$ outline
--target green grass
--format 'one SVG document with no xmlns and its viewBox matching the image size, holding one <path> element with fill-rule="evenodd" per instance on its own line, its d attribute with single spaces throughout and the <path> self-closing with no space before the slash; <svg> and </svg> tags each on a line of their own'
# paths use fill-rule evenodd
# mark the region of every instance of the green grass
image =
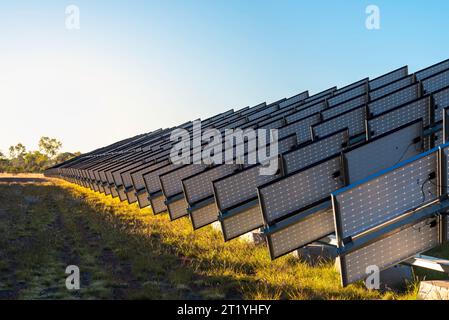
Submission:
<svg viewBox="0 0 449 320">
<path fill-rule="evenodd" d="M 224 243 L 221 234 L 209 227 L 194 232 L 188 219 L 184 218 L 171 222 L 166 214 L 154 216 L 149 208 L 142 210 L 137 207 L 59 180 L 53 180 L 47 183 L 17 185 L 0 185 L 0 246 L 6 250 L 0 250 L 0 298 L 15 299 L 234 299 L 412 299 L 416 297 L 418 279 L 409 285 L 405 292 L 399 293 L 367 291 L 361 282 L 341 289 L 339 275 L 331 262 L 312 267 L 288 255 L 271 262 L 266 246 L 255 246 L 239 240 Z M 71 264 L 79 266 L 81 274 L 81 290 L 76 292 L 65 289 L 65 267 Z M 440 248 L 440 257 L 446 256 L 449 250 Z M 435 276 L 432 274 L 418 274 L 420 278 Z"/>
</svg>

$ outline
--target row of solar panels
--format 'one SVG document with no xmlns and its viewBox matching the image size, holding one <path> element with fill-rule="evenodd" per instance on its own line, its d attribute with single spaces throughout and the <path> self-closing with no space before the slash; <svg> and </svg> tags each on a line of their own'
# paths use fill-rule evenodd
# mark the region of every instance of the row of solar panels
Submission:
<svg viewBox="0 0 449 320">
<path fill-rule="evenodd" d="M 226 241 L 263 226 L 272 258 L 278 257 L 333 233 L 337 234 L 340 248 L 346 250 L 354 237 L 376 226 L 383 212 L 400 205 L 417 207 L 433 199 L 430 195 L 438 183 L 431 180 L 425 183 L 418 168 L 412 168 L 405 178 L 416 183 L 404 184 L 404 190 L 396 189 L 396 175 L 391 184 L 360 191 L 359 200 L 344 192 L 378 172 L 431 152 L 440 152 L 432 146 L 442 144 L 444 110 L 449 104 L 449 60 L 409 75 L 406 66 L 373 80 L 364 79 L 340 89 L 332 88 L 309 98 L 307 92 L 268 105 L 264 104 L 236 111 L 231 110 L 201 122 L 204 128 L 215 128 L 223 132 L 225 128 L 278 128 L 279 138 L 278 173 L 270 176 L 259 175 L 259 168 L 265 164 L 174 165 L 168 159 L 173 142 L 169 141 L 171 128 L 132 138 L 69 161 L 47 171 L 46 175 L 56 175 L 76 183 L 144 207 L 151 205 L 155 214 L 168 210 L 171 220 L 189 215 L 195 230 L 219 219 Z M 361 270 L 359 259 L 365 259 L 358 250 L 342 251 L 341 265 L 344 285 L 360 279 L 355 274 Z M 390 202 L 378 202 L 377 211 L 373 209 L 373 201 L 381 198 L 382 192 L 387 195 L 398 193 Z M 192 132 L 192 122 L 179 126 Z M 247 156 L 257 151 L 245 146 Z M 446 172 L 440 168 L 432 173 L 438 176 Z M 392 217 L 386 216 L 382 222 L 386 223 Z M 413 194 L 414 200 L 409 200 L 407 194 Z M 400 246 L 396 254 L 404 254 Z M 424 197 L 415 197 L 419 190 Z M 359 215 L 365 205 L 367 212 Z"/>
</svg>

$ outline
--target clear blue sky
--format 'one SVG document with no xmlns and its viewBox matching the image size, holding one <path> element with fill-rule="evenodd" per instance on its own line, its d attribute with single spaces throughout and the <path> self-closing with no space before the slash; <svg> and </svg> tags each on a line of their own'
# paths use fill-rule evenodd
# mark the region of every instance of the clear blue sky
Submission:
<svg viewBox="0 0 449 320">
<path fill-rule="evenodd" d="M 449 57 L 449 1 L 364 1 L 348 0 L 334 1 L 264 0 L 94 1 L 18 1 L 0 3 L 0 150 L 6 152 L 9 145 L 22 142 L 30 149 L 37 148 L 38 137 L 45 135 L 63 140 L 65 150 L 85 152 L 127 137 L 162 127 L 172 126 L 191 119 L 209 116 L 231 108 L 238 108 L 293 95 L 304 90 L 314 93 L 334 85 L 341 86 L 368 76 L 373 77 L 407 64 L 413 71 Z M 379 6 L 381 14 L 381 30 L 365 29 L 365 8 L 371 4 Z M 70 4 L 79 6 L 81 29 L 69 31 L 65 27 L 65 7 Z"/>
</svg>

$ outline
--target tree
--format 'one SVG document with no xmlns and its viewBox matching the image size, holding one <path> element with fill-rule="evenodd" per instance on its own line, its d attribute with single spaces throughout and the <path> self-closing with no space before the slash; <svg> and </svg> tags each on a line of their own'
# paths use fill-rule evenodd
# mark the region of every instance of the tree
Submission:
<svg viewBox="0 0 449 320">
<path fill-rule="evenodd" d="M 61 142 L 53 138 L 46 137 L 42 137 L 39 141 L 39 148 L 41 152 L 47 155 L 49 159 L 53 160 L 56 155 L 57 155 L 62 146 Z"/>
<path fill-rule="evenodd" d="M 82 154 L 79 152 L 72 153 L 68 152 L 65 152 L 63 153 L 58 154 L 55 160 L 56 163 L 61 163 L 69 160 Z"/>
<path fill-rule="evenodd" d="M 9 148 L 10 158 L 12 159 L 16 158 L 23 159 L 23 158 L 26 153 L 26 147 L 21 143 L 19 143 L 15 146 L 10 146 Z"/>
<path fill-rule="evenodd" d="M 29 151 L 24 157 L 24 168 L 25 172 L 35 173 L 39 173 L 44 171 L 48 165 L 49 164 L 49 160 L 48 156 L 44 154 L 39 151 Z"/>
<path fill-rule="evenodd" d="M 1 151 L 0 152 L 0 172 L 4 172 L 8 171 L 10 165 L 9 161 Z"/>
</svg>

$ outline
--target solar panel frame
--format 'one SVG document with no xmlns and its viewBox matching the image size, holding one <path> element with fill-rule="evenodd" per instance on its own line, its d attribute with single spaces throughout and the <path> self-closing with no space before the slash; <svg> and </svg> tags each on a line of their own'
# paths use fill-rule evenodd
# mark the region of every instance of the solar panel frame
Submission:
<svg viewBox="0 0 449 320">
<path fill-rule="evenodd" d="M 439 219 L 426 217 L 413 223 L 409 223 L 394 230 L 386 233 L 371 241 L 355 249 L 339 255 L 339 260 L 342 286 L 345 287 L 350 284 L 363 279 L 367 277 L 366 271 L 366 267 L 373 265 L 378 266 L 380 270 L 384 270 L 409 259 L 416 255 L 431 249 L 439 244 L 439 226 L 433 227 L 433 222 L 439 224 Z M 365 253 L 363 258 L 358 258 L 356 264 L 358 267 L 359 272 L 351 272 L 351 267 L 348 263 L 348 257 L 358 253 Z M 376 257 L 375 252 L 382 252 L 383 258 L 379 261 Z M 406 241 L 402 240 L 407 237 Z"/>
<path fill-rule="evenodd" d="M 378 226 L 388 221 L 402 216 L 409 211 L 434 201 L 438 198 L 436 184 L 428 183 L 427 178 L 429 174 L 438 172 L 438 149 L 432 149 L 402 162 L 387 169 L 382 170 L 364 179 L 358 181 L 331 194 L 337 238 L 338 243 L 341 245 L 358 234 L 365 232 Z M 358 201 L 361 203 L 369 203 L 368 208 L 357 209 L 357 215 L 351 215 L 359 220 L 355 226 L 348 227 L 344 221 L 346 216 L 351 217 L 342 206 L 345 197 L 349 197 L 351 201 L 349 205 Z M 400 197 L 395 197 L 394 209 L 391 209 L 387 198 L 394 195 L 390 193 L 390 189 L 386 184 L 388 179 L 392 179 L 393 176 L 395 189 L 391 192 L 398 192 L 398 185 L 402 184 L 402 190 L 407 189 L 407 193 L 402 192 Z M 369 199 L 374 194 L 377 198 L 377 206 L 374 205 L 372 200 L 368 201 L 356 200 L 356 192 L 362 200 L 363 194 L 367 194 Z M 398 172 L 402 172 L 409 169 L 413 172 L 413 176 L 407 180 L 399 181 L 399 178 L 406 179 L 403 172 L 402 176 L 398 177 Z M 430 193 L 432 189 L 435 197 L 419 202 L 415 197 L 419 198 L 422 194 Z M 418 179 L 415 187 L 413 187 L 418 175 L 422 178 Z M 375 195 L 371 190 L 377 185 Z M 421 181 L 423 186 L 417 187 Z M 347 212 L 352 212 L 356 209 L 351 209 Z M 405 194 L 412 199 L 405 198 Z M 423 191 L 426 184 L 428 188 Z M 365 218 L 367 212 L 369 217 Z M 365 188 L 368 191 L 364 193 Z M 374 211 L 378 208 L 376 214 Z M 383 200 L 379 198 L 383 196 Z"/>
<path fill-rule="evenodd" d="M 329 135 L 302 145 L 282 154 L 282 167 L 285 175 L 290 174 L 302 169 L 317 162 L 341 151 L 348 146 L 349 140 L 348 128 L 344 128 Z"/>
<path fill-rule="evenodd" d="M 283 108 L 296 103 L 301 102 L 308 98 L 309 96 L 309 94 L 307 90 L 296 95 L 291 97 L 280 103 L 279 104 L 279 108 Z"/>
<path fill-rule="evenodd" d="M 374 116 L 395 108 L 395 107 L 403 105 L 407 103 L 412 102 L 422 97 L 421 85 L 418 83 L 416 83 L 397 90 L 375 100 L 370 101 L 368 105 L 368 109 L 370 113 L 370 117 Z"/>
<path fill-rule="evenodd" d="M 367 83 L 369 82 L 364 82 L 364 83 L 352 89 L 339 94 L 337 94 L 327 100 L 329 107 L 331 107 L 341 103 L 350 99 L 366 93 L 368 92 L 367 87 Z"/>
<path fill-rule="evenodd" d="M 422 85 L 424 94 L 430 94 L 438 91 L 448 86 L 449 86 L 449 69 L 447 69 L 428 78 L 421 80 Z"/>
<path fill-rule="evenodd" d="M 414 101 L 401 105 L 370 118 L 366 122 L 366 128 L 367 140 L 374 138 L 376 136 L 392 130 L 402 125 L 418 119 L 423 119 L 424 127 L 432 126 L 434 122 L 433 119 L 433 108 L 430 96 L 425 96 Z M 409 111 L 413 108 L 413 112 Z"/>
<path fill-rule="evenodd" d="M 374 138 L 363 143 L 349 148 L 342 152 L 342 160 L 344 171 L 344 179 L 346 184 L 350 185 L 383 169 L 386 169 L 422 152 L 423 150 L 423 123 L 422 119 L 417 119 Z M 404 144 L 404 139 L 408 140 Z"/>
<path fill-rule="evenodd" d="M 347 92 L 351 90 L 359 87 L 363 85 L 366 85 L 369 80 L 369 78 L 368 77 L 352 83 L 348 85 L 342 86 L 344 87 L 339 88 L 334 92 L 334 96 L 337 96 L 343 93 Z"/>
<path fill-rule="evenodd" d="M 380 76 L 369 81 L 369 87 L 371 91 L 372 91 L 396 81 L 408 75 L 408 66 L 404 66 L 385 74 Z"/>
<path fill-rule="evenodd" d="M 311 132 L 313 139 L 317 139 L 321 136 L 325 136 L 335 132 L 343 128 L 349 128 L 350 137 L 354 137 L 365 133 L 366 106 L 367 105 L 361 105 L 361 106 L 354 108 L 322 122 L 311 126 Z M 333 123 L 337 123 L 339 125 L 333 125 Z"/>
<path fill-rule="evenodd" d="M 321 113 L 323 120 L 327 120 L 337 116 L 347 111 L 349 111 L 353 109 L 362 105 L 364 105 L 368 102 L 368 98 L 367 94 L 361 94 L 361 95 L 349 99 L 336 105 L 330 107 L 321 111 Z"/>
<path fill-rule="evenodd" d="M 432 92 L 433 106 L 434 106 L 435 122 L 437 122 L 442 121 L 443 117 L 443 113 L 445 108 L 449 107 L 449 86 L 444 88 L 443 88 L 433 93 Z"/>
<path fill-rule="evenodd" d="M 428 67 L 416 72 L 415 73 L 416 79 L 420 81 L 424 79 L 428 78 L 447 69 L 449 69 L 449 59 L 448 59 Z"/>
<path fill-rule="evenodd" d="M 293 113 L 285 117 L 287 125 L 288 124 L 289 124 L 316 114 L 319 113 L 326 108 L 327 108 L 326 102 L 325 101 L 321 101 L 308 107 L 304 109 L 300 109 Z"/>
<path fill-rule="evenodd" d="M 302 169 L 278 178 L 261 185 L 257 188 L 259 202 L 265 225 L 269 225 L 311 208 L 315 207 L 321 203 L 330 201 L 330 193 L 344 186 L 344 184 L 339 175 L 334 175 L 341 171 L 341 160 L 340 153 L 338 153 L 312 164 Z M 274 196 L 269 196 L 274 191 Z M 319 179 L 325 179 L 324 183 Z M 298 190 L 301 194 L 295 194 Z M 290 199 L 294 198 L 294 201 Z"/>
<path fill-rule="evenodd" d="M 321 116 L 319 113 L 315 113 L 315 114 L 299 119 L 293 122 L 288 123 L 282 127 L 278 128 L 278 139 L 281 139 L 292 134 L 296 134 L 297 142 L 299 144 L 312 140 L 312 138 L 310 135 L 310 126 L 319 123 L 321 120 Z"/>
<path fill-rule="evenodd" d="M 332 209 L 330 202 L 324 202 L 318 206 L 299 213 L 270 226 L 265 227 L 264 234 L 266 237 L 271 260 L 276 259 L 297 249 L 305 246 L 334 233 L 334 229 Z M 280 240 L 276 237 L 280 236 Z"/>
</svg>

